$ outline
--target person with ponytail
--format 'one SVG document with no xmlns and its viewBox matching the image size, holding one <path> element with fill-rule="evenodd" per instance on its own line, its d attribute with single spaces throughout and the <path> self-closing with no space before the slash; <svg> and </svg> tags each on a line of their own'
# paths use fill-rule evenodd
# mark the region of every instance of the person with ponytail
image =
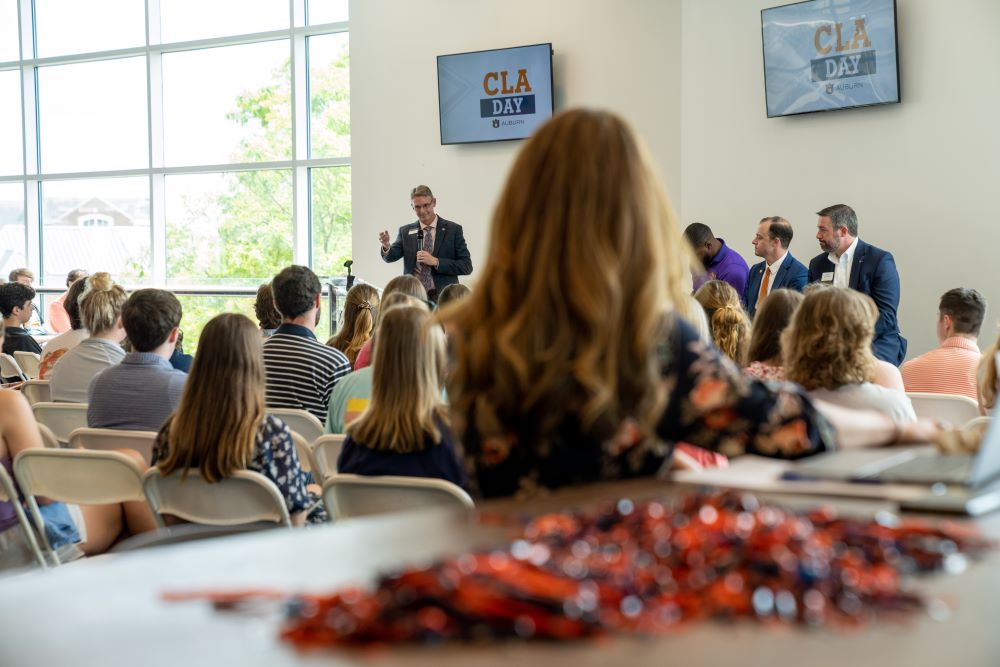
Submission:
<svg viewBox="0 0 1000 667">
<path fill-rule="evenodd" d="M 741 367 L 746 365 L 751 329 L 751 324 L 741 304 L 739 296 L 732 286 L 720 280 L 710 280 L 701 286 L 694 294 L 695 298 L 703 307 L 707 316 L 713 341 L 720 350 Z"/>
<path fill-rule="evenodd" d="M 374 329 L 379 303 L 379 295 L 375 287 L 367 284 L 356 284 L 348 292 L 345 300 L 343 324 L 337 334 L 331 337 L 326 344 L 343 352 L 350 362 L 353 369 L 360 351 L 370 339 Z"/>
<path fill-rule="evenodd" d="M 98 372 L 121 362 L 126 353 L 121 344 L 126 335 L 121 319 L 121 312 L 128 296 L 123 288 L 115 283 L 107 272 L 98 272 L 86 278 L 83 294 L 80 298 L 80 315 L 83 326 L 89 333 L 89 337 L 65 354 L 54 367 L 50 376 L 50 388 L 53 401 L 87 403 L 89 383 Z"/>
<path fill-rule="evenodd" d="M 205 325 L 200 337 L 198 350 L 177 409 L 159 431 L 154 445 L 152 462 L 165 476 L 175 473 L 184 476 L 191 469 L 197 470 L 205 481 L 211 483 L 227 478 L 240 469 L 258 472 L 273 481 L 284 498 L 293 522 L 322 523 L 328 518 L 319 500 L 320 491 L 301 468 L 290 430 L 280 419 L 265 413 L 265 373 L 262 352 L 262 337 L 253 322 L 243 314 L 227 313 L 216 316 Z"/>
</svg>

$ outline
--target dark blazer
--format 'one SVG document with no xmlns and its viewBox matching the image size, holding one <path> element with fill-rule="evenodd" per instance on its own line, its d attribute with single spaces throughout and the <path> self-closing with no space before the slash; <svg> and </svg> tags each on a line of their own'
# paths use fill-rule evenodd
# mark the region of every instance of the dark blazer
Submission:
<svg viewBox="0 0 1000 667">
<path fill-rule="evenodd" d="M 808 281 L 808 271 L 805 265 L 797 260 L 788 252 L 777 272 L 777 276 L 772 276 L 771 284 L 773 289 L 786 288 L 801 292 Z M 767 262 L 763 261 L 750 268 L 746 288 L 743 295 L 743 302 L 750 317 L 754 316 L 757 306 L 757 301 Z"/>
<path fill-rule="evenodd" d="M 436 289 L 439 293 L 445 286 L 459 282 L 458 276 L 470 274 L 473 268 L 469 251 L 466 243 L 461 225 L 444 219 L 438 216 L 432 255 L 440 261 L 439 265 L 432 268 L 432 278 Z M 402 258 L 404 262 L 404 274 L 413 274 L 416 268 L 417 238 L 420 225 L 418 220 L 400 228 L 396 239 L 387 251 L 381 255 L 384 262 L 394 262 Z"/>
<path fill-rule="evenodd" d="M 897 318 L 897 312 L 900 296 L 900 283 L 897 269 L 891 253 L 866 243 L 859 238 L 849 280 L 849 287 L 870 296 L 874 300 L 879 312 L 873 343 L 873 352 L 877 358 L 899 366 L 905 357 L 907 348 L 907 340 L 900 334 Z M 809 282 L 820 282 L 823 274 L 833 272 L 836 266 L 829 261 L 827 252 L 813 258 L 809 266 Z"/>
</svg>

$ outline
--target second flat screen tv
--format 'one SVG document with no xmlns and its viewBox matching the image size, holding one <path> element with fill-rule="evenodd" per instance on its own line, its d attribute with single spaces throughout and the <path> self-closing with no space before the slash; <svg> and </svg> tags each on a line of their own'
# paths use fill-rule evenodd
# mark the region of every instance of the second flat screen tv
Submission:
<svg viewBox="0 0 1000 667">
<path fill-rule="evenodd" d="M 552 84 L 552 49 L 550 43 L 529 46 L 437 56 L 441 144 L 448 144 L 501 141 L 526 138 L 553 114 Z"/>
<path fill-rule="evenodd" d="M 900 102 L 895 0 L 810 0 L 761 11 L 766 102 L 768 117 L 772 117 Z"/>
</svg>

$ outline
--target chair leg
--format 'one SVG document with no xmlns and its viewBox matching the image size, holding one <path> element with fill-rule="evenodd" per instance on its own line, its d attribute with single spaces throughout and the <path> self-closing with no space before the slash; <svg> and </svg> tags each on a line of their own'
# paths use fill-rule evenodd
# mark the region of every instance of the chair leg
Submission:
<svg viewBox="0 0 1000 667">
<path fill-rule="evenodd" d="M 48 564 L 36 538 L 35 532 L 23 509 L 20 504 L 15 501 L 13 503 L 22 531 L 29 546 L 38 564 L 44 569 L 48 569 Z"/>
<path fill-rule="evenodd" d="M 47 557 L 55 566 L 59 566 L 61 563 L 57 553 L 52 547 L 45 532 L 45 524 L 34 496 L 27 496 L 27 501 L 31 515 L 40 538 L 41 543 Z"/>
</svg>

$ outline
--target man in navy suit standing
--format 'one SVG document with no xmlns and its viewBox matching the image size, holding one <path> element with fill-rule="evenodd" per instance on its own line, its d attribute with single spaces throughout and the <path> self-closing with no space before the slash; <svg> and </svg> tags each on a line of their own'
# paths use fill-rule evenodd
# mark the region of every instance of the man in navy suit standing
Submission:
<svg viewBox="0 0 1000 667">
<path fill-rule="evenodd" d="M 382 260 L 393 263 L 403 257 L 404 263 L 404 274 L 414 274 L 427 290 L 429 299 L 436 301 L 437 295 L 445 286 L 459 282 L 458 276 L 470 274 L 473 267 L 461 225 L 438 217 L 435 212 L 436 199 L 427 185 L 419 185 L 411 191 L 411 206 L 418 216 L 418 220 L 400 228 L 396 239 L 391 245 L 388 230 L 379 233 Z"/>
<path fill-rule="evenodd" d="M 793 229 L 788 221 L 778 216 L 764 217 L 760 222 L 753 241 L 754 254 L 764 260 L 750 268 L 747 285 L 741 298 L 751 319 L 762 300 L 774 289 L 785 288 L 801 292 L 808 281 L 808 272 L 806 267 L 792 256 L 788 249 L 793 236 Z"/>
<path fill-rule="evenodd" d="M 809 282 L 820 282 L 854 289 L 870 296 L 876 304 L 879 313 L 872 347 L 875 357 L 898 366 L 906 356 L 907 340 L 900 335 L 897 319 L 897 312 L 900 296 L 900 284 L 898 272 L 892 254 L 858 239 L 858 222 L 855 210 L 844 204 L 837 204 L 818 211 L 817 238 L 823 253 L 812 259 L 809 266 Z"/>
</svg>

